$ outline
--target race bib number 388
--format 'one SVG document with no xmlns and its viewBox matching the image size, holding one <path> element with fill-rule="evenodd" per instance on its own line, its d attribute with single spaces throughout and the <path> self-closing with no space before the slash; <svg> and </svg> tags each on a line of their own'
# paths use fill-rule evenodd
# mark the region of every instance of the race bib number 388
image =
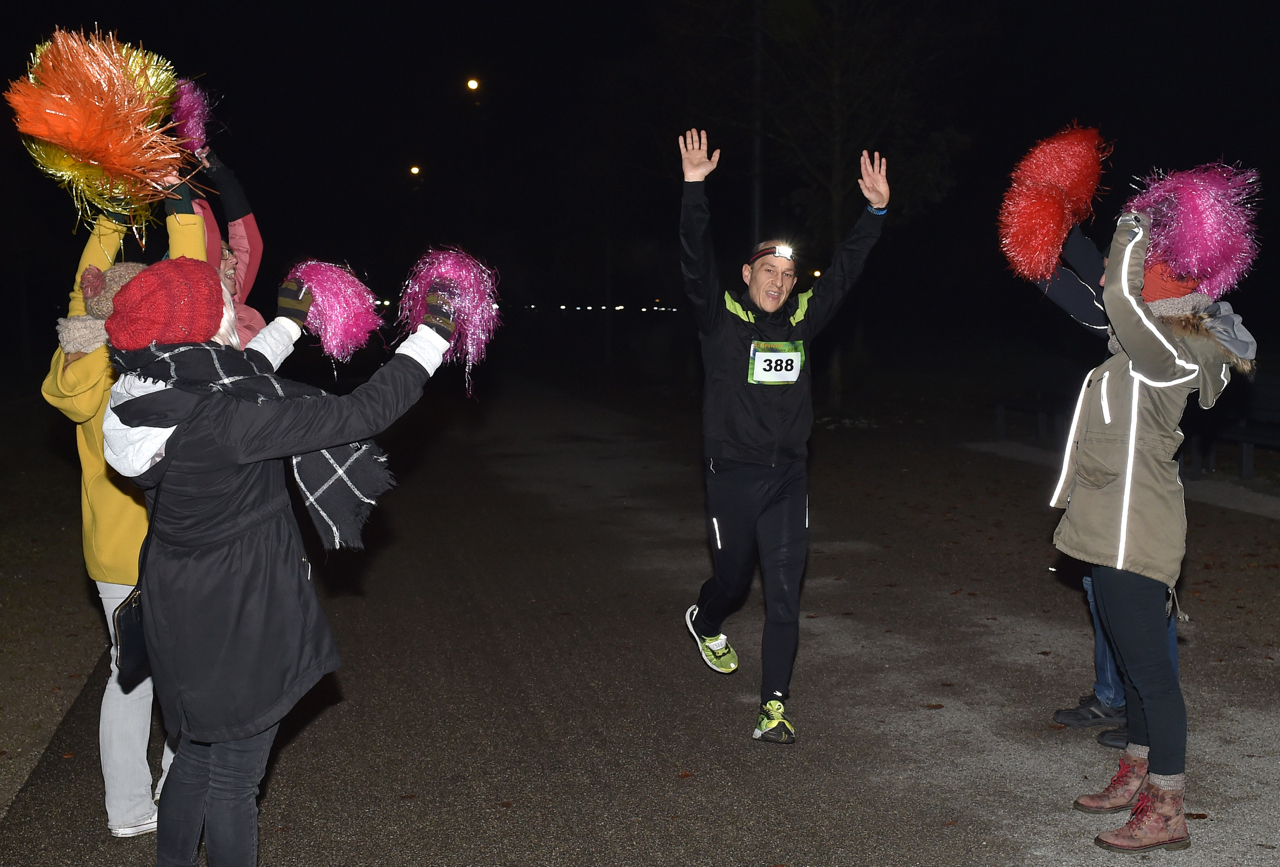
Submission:
<svg viewBox="0 0 1280 867">
<path fill-rule="evenodd" d="M 804 363 L 803 342 L 773 342 L 753 341 L 748 366 L 748 383 L 770 385 L 795 383 Z"/>
</svg>

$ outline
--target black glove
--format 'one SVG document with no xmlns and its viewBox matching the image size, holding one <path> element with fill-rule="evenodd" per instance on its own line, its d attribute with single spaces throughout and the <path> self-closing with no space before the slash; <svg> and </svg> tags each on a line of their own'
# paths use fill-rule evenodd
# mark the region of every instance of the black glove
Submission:
<svg viewBox="0 0 1280 867">
<path fill-rule="evenodd" d="M 203 173 L 218 192 L 221 198 L 224 216 L 228 223 L 241 219 L 250 214 L 252 210 L 243 189 L 233 171 L 220 160 L 210 147 L 204 156 L 210 165 L 203 169 Z"/>
<path fill-rule="evenodd" d="M 313 301 L 313 296 L 311 290 L 302 284 L 294 280 L 286 280 L 279 287 L 277 297 L 277 316 L 284 316 L 292 319 L 301 327 L 305 327 L 306 320 Z"/>
<path fill-rule="evenodd" d="M 427 295 L 425 299 L 426 305 L 423 323 L 446 341 L 450 341 L 456 328 L 453 318 L 454 313 L 448 299 L 438 292 L 434 291 Z"/>
</svg>

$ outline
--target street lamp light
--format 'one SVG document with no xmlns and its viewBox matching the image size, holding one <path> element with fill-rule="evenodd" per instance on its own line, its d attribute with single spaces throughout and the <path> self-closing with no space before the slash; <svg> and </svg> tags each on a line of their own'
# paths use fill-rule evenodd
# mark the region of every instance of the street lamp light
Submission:
<svg viewBox="0 0 1280 867">
<path fill-rule="evenodd" d="M 476 91 L 479 87 L 479 83 L 477 79 L 472 78 L 467 81 L 467 88 L 472 91 Z"/>
</svg>

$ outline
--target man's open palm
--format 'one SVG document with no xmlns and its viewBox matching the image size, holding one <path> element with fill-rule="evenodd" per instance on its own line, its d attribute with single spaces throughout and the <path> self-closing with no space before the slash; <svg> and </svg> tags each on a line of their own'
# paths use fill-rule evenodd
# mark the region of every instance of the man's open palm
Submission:
<svg viewBox="0 0 1280 867">
<path fill-rule="evenodd" d="M 882 158 L 878 151 L 874 155 L 874 159 L 868 156 L 868 152 L 864 150 L 861 155 L 860 165 L 861 169 L 861 177 L 858 182 L 860 189 L 872 207 L 880 210 L 887 206 L 889 199 L 890 191 L 887 179 L 887 159 Z"/>
<path fill-rule="evenodd" d="M 720 154 L 718 149 L 708 156 L 707 145 L 708 138 L 705 130 L 701 132 L 695 129 L 691 129 L 678 138 L 681 154 L 684 180 L 691 182 L 703 181 L 717 166 Z"/>
</svg>

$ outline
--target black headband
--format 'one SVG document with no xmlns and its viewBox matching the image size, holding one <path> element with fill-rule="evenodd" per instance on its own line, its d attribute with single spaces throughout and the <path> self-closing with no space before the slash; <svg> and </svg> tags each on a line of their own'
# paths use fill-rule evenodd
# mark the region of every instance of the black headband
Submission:
<svg viewBox="0 0 1280 867">
<path fill-rule="evenodd" d="M 783 245 L 765 247 L 753 253 L 749 259 L 747 264 L 752 264 L 759 259 L 765 256 L 772 255 L 787 259 L 794 262 L 794 251 L 792 247 Z"/>
</svg>

